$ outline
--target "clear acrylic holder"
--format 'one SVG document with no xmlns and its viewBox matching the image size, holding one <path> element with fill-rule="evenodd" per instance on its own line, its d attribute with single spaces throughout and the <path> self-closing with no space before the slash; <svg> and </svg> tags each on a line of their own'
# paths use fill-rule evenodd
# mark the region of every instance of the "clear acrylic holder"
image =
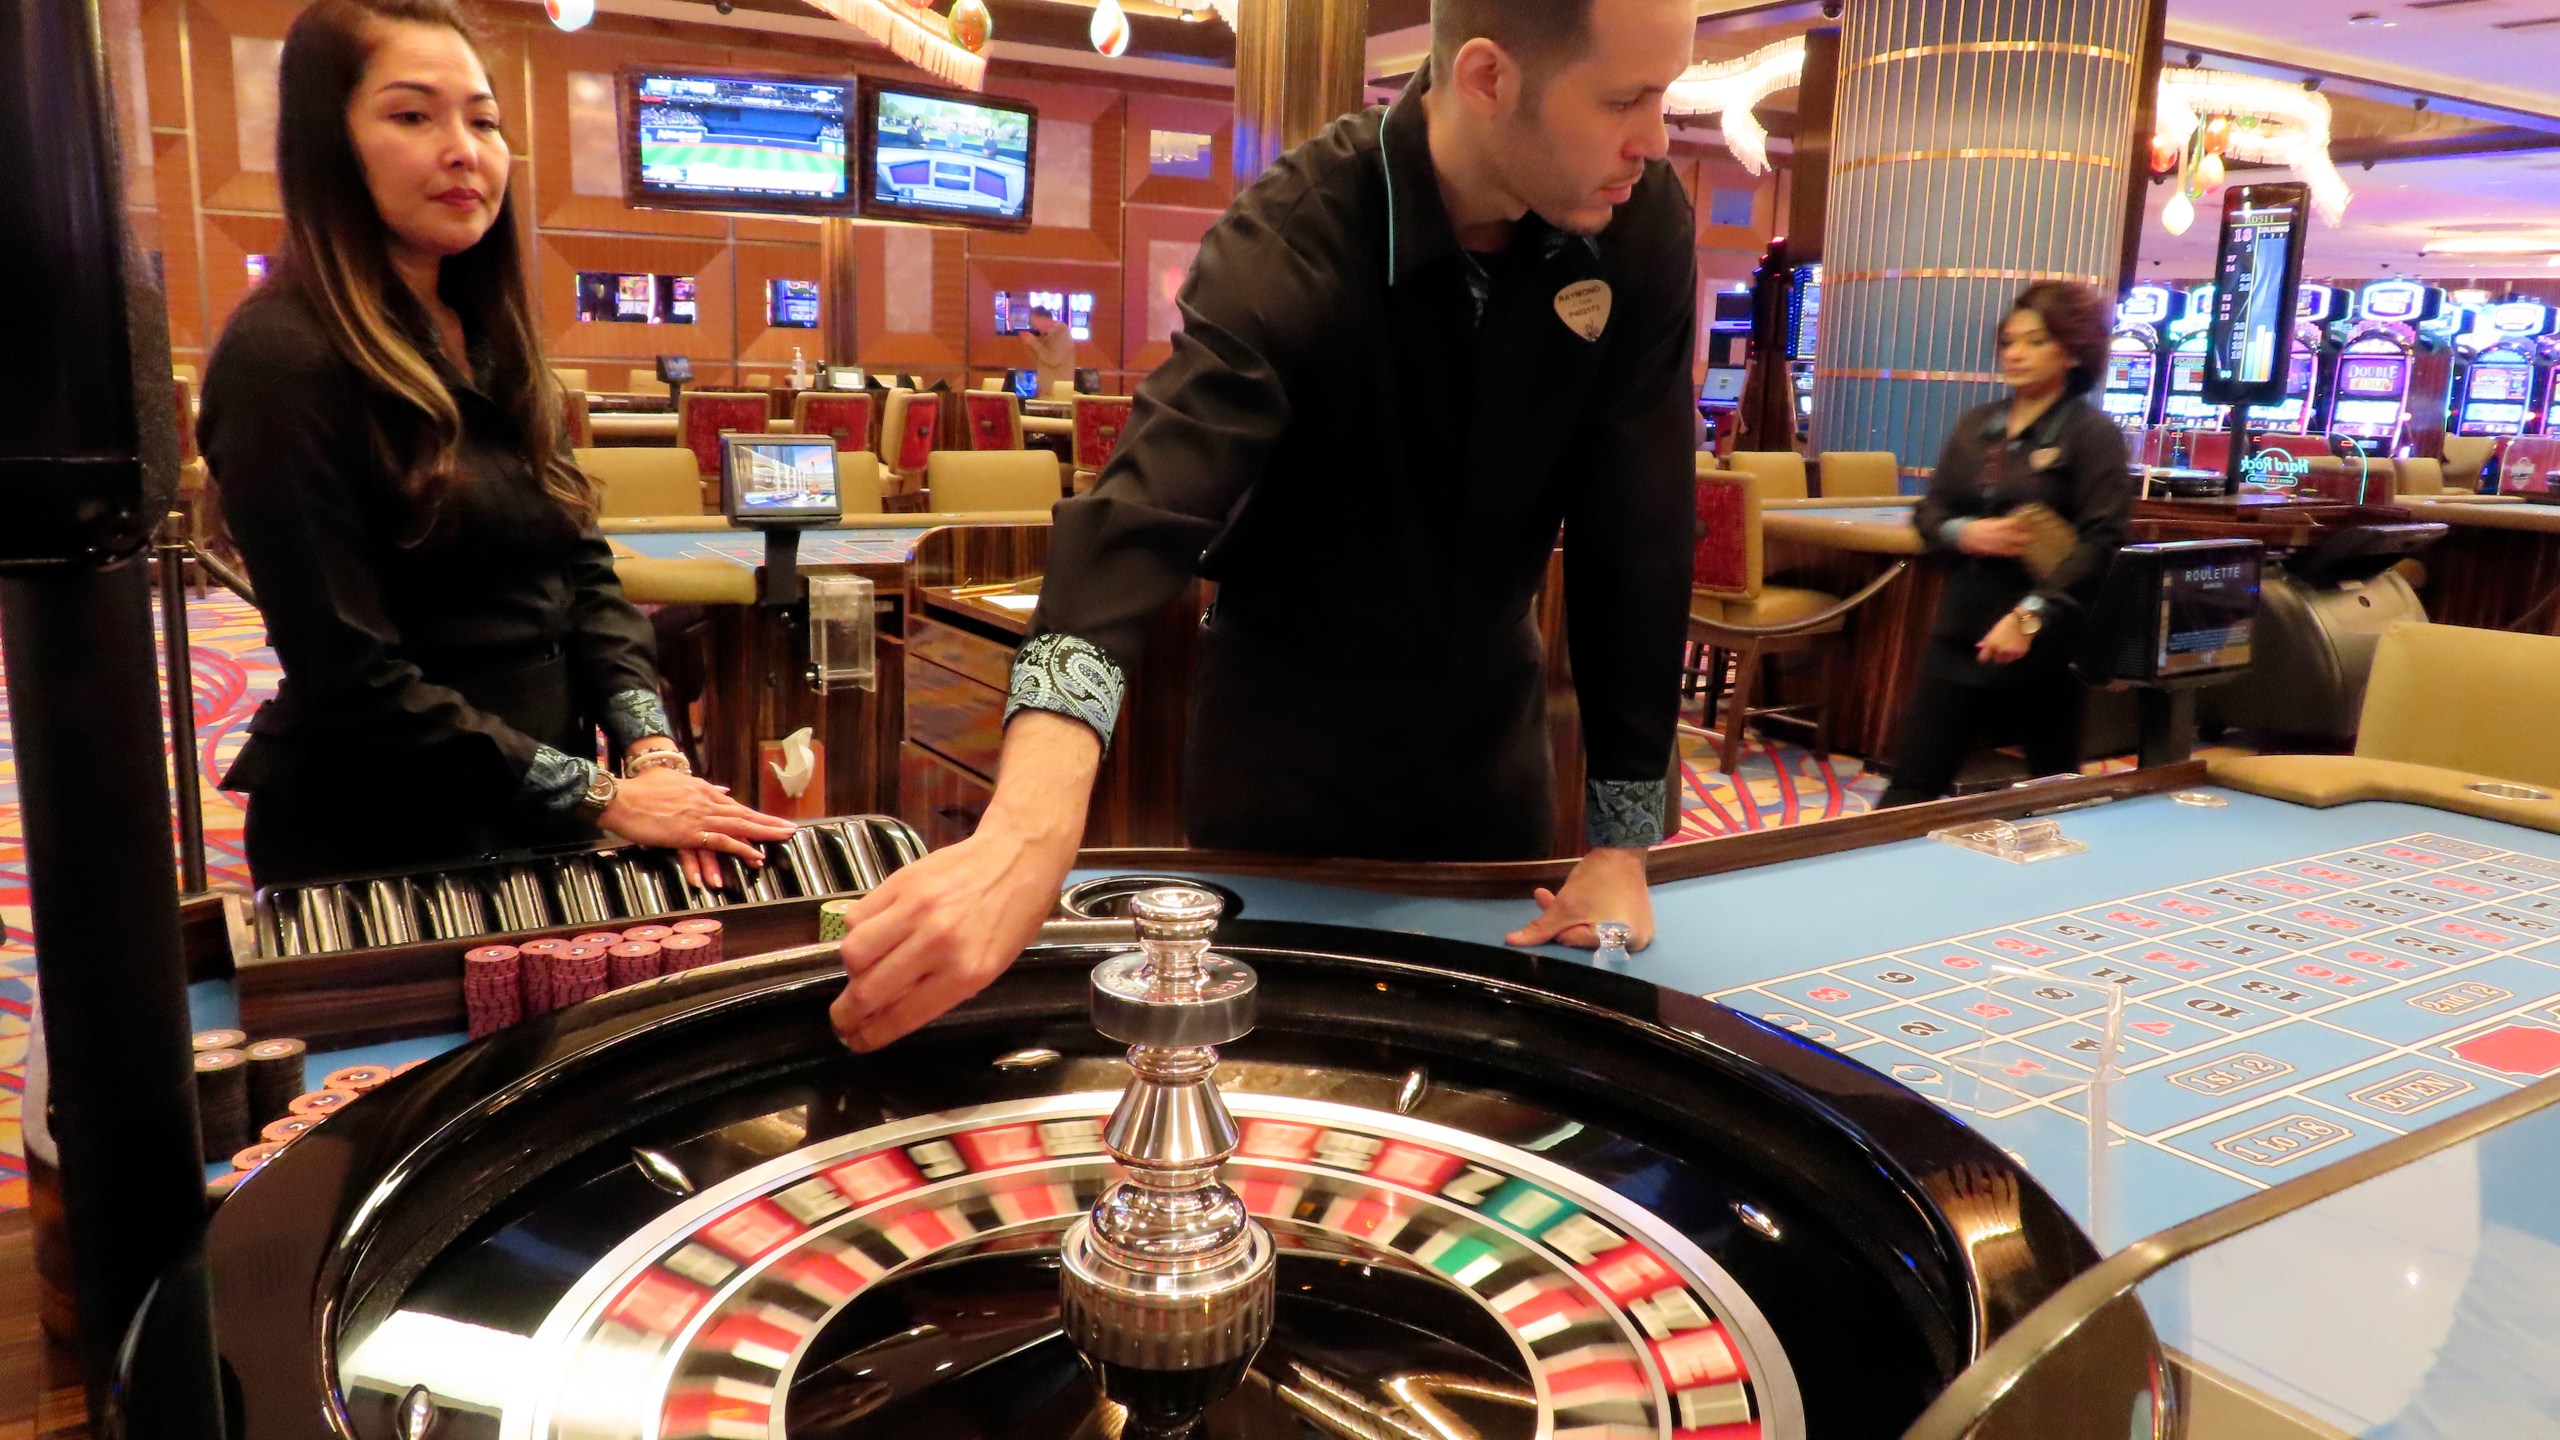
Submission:
<svg viewBox="0 0 2560 1440">
<path fill-rule="evenodd" d="M 2017 864 L 2030 864 L 2086 852 L 2087 844 L 2064 836 L 2058 821 L 2049 818 L 2016 822 L 1994 821 L 1931 830 L 1929 838 Z"/>
<path fill-rule="evenodd" d="M 810 677 L 813 687 L 823 692 L 850 690 L 874 691 L 877 687 L 876 603 L 873 581 L 856 575 L 812 576 L 806 581 L 810 630 Z"/>
</svg>

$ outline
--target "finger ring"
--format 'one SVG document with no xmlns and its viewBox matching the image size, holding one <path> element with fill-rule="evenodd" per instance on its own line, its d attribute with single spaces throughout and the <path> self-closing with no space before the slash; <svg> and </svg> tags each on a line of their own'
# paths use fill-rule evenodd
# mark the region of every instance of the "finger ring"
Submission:
<svg viewBox="0 0 2560 1440">
<path fill-rule="evenodd" d="M 696 844 L 696 848 L 710 848 L 714 838 L 712 832 L 706 831 L 698 832 Z"/>
</svg>

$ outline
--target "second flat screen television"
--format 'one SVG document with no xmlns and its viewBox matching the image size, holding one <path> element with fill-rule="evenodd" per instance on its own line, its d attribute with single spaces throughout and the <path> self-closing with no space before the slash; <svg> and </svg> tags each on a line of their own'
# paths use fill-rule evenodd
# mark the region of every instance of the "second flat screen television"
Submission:
<svg viewBox="0 0 2560 1440">
<path fill-rule="evenodd" d="M 857 205 L 846 137 L 854 89 L 850 83 L 796 77 L 631 68 L 623 71 L 625 194 L 632 204 L 665 208 L 769 211 L 802 214 L 851 214 Z"/>
<path fill-rule="evenodd" d="M 1033 188 L 1036 111 L 1028 105 L 915 87 L 868 84 L 862 86 L 861 209 L 864 216 L 1017 230 L 1030 228 Z"/>
</svg>

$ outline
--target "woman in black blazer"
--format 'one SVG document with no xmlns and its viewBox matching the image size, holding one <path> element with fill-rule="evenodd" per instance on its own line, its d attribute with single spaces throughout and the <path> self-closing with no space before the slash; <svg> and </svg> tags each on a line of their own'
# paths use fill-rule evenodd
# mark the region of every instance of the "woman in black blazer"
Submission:
<svg viewBox="0 0 2560 1440">
<path fill-rule="evenodd" d="M 258 884 L 419 867 L 491 851 L 615 836 L 677 850 L 688 878 L 718 886 L 720 853 L 762 864 L 757 844 L 791 832 L 691 774 L 659 702 L 649 625 L 623 597 L 596 522 L 596 486 L 572 462 L 526 287 L 509 182 L 511 151 L 487 69 L 454 0 L 315 0 L 292 23 L 281 57 L 278 165 L 287 233 L 280 267 L 234 314 L 209 364 L 199 433 L 230 529 L 248 566 L 284 676 L 224 784 L 248 792 L 246 850 Z M 619 777 L 596 760 L 599 728 L 625 765 Z"/>
<path fill-rule="evenodd" d="M 2113 421 L 2083 398 L 2106 374 L 2111 312 L 2106 300 L 2085 286 L 2043 281 L 2022 291 L 2000 328 L 2000 360 L 2010 396 L 1966 412 L 1951 432 L 1914 520 L 1925 545 L 1949 557 L 1945 588 L 1882 805 L 1912 804 L 1944 796 L 1974 744 L 1993 728 L 2015 733 L 2034 776 L 2078 771 L 2083 689 L 2066 665 L 2080 621 L 2126 536 L 2133 491 L 2123 436 Z M 2076 531 L 2076 542 L 2041 582 L 2023 562 L 2036 531 L 2016 512 L 2039 503 Z"/>
</svg>

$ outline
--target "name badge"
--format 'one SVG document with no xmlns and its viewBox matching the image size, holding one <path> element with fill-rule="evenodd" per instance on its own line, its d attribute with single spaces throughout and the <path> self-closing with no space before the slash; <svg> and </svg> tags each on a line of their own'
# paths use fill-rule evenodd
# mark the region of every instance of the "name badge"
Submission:
<svg viewBox="0 0 2560 1440">
<path fill-rule="evenodd" d="M 1596 343 L 1605 331 L 1613 307 L 1613 291 L 1605 281 L 1589 280 L 1568 287 L 1559 293 L 1555 302 L 1557 313 L 1567 327 L 1586 341 Z"/>
<path fill-rule="evenodd" d="M 2039 471 L 2050 469 L 2059 461 L 2062 452 L 2059 447 L 2044 447 L 2031 452 L 2030 459 L 2032 467 Z"/>
</svg>

